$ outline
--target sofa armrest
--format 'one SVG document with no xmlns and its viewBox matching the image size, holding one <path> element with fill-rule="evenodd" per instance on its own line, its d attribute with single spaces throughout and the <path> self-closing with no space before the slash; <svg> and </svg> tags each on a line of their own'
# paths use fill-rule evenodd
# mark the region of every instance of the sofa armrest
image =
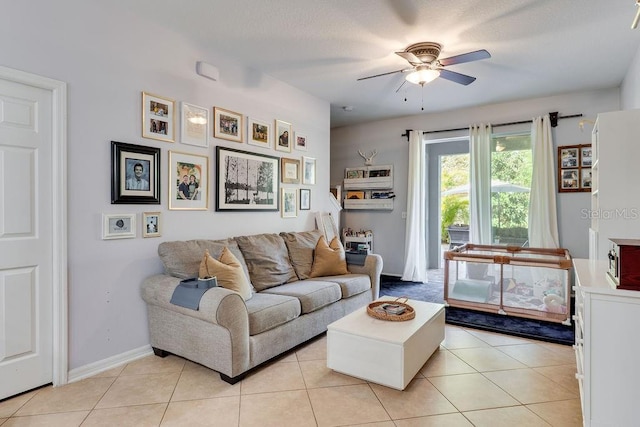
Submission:
<svg viewBox="0 0 640 427">
<path fill-rule="evenodd" d="M 373 300 L 379 298 L 380 284 L 380 277 L 383 266 L 383 260 L 381 256 L 377 254 L 370 254 L 366 256 L 364 265 L 348 264 L 348 269 L 351 273 L 364 274 L 368 275 L 370 277 L 372 294 Z"/>
</svg>

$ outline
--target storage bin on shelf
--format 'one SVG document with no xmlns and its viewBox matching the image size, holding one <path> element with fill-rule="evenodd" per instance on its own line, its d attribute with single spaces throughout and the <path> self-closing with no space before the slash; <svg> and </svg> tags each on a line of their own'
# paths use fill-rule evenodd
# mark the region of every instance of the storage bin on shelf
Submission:
<svg viewBox="0 0 640 427">
<path fill-rule="evenodd" d="M 445 304 L 450 306 L 561 323 L 570 325 L 570 281 L 571 257 L 567 249 L 531 248 L 500 245 L 478 245 L 469 243 L 445 252 L 444 293 Z"/>
</svg>

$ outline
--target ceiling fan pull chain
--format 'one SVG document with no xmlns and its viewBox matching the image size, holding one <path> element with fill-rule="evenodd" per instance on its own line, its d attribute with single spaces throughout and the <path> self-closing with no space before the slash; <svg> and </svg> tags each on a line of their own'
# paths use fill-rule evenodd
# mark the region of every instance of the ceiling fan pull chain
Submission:
<svg viewBox="0 0 640 427">
<path fill-rule="evenodd" d="M 424 86 L 423 84 L 421 89 L 422 91 L 422 101 L 421 110 L 424 111 Z"/>
</svg>

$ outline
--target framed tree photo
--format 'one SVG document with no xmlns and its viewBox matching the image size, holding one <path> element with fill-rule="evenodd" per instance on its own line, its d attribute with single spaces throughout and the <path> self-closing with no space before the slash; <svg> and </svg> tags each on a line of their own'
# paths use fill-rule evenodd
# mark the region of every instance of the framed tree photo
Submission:
<svg viewBox="0 0 640 427">
<path fill-rule="evenodd" d="M 205 156 L 179 152 L 169 151 L 169 210 L 208 210 L 208 193 L 209 195 L 208 182 L 209 158 Z"/>
<path fill-rule="evenodd" d="M 111 141 L 111 204 L 160 204 L 160 149 L 146 146 Z"/>
<path fill-rule="evenodd" d="M 214 107 L 214 137 L 241 143 L 243 142 L 243 115 L 239 113 L 217 107 Z"/>
<path fill-rule="evenodd" d="M 142 92 L 142 137 L 169 142 L 174 142 L 175 138 L 175 101 L 170 99 L 151 94 L 146 92 Z"/>
<path fill-rule="evenodd" d="M 205 148 L 209 146 L 208 138 L 209 132 L 209 111 L 208 109 L 184 102 L 181 102 L 181 142 L 185 144 L 197 146 Z"/>
<path fill-rule="evenodd" d="M 248 144 L 264 148 L 270 149 L 272 145 L 271 126 L 269 123 L 253 118 L 248 118 L 248 138 L 247 140 Z"/>
<path fill-rule="evenodd" d="M 292 151 L 292 127 L 291 123 L 275 119 L 275 142 L 277 151 L 290 152 Z"/>
<path fill-rule="evenodd" d="M 279 158 L 272 156 L 231 149 L 219 146 L 216 148 L 217 166 L 216 211 L 279 211 L 278 199 L 279 185 Z"/>
</svg>

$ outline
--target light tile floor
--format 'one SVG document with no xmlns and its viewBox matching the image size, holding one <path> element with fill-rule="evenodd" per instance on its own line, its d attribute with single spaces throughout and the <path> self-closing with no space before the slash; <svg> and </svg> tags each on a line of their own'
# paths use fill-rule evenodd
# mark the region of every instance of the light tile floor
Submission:
<svg viewBox="0 0 640 427">
<path fill-rule="evenodd" d="M 572 347 L 546 343 L 447 325 L 445 341 L 403 392 L 334 372 L 326 368 L 326 334 L 256 371 L 234 386 L 224 383 L 215 372 L 176 356 L 164 358 L 150 356 L 81 381 L 57 388 L 47 387 L 0 402 L 0 426 L 190 426 L 356 426 L 383 427 L 440 426 L 582 426 L 578 385 L 575 379 L 575 359 Z"/>
</svg>

